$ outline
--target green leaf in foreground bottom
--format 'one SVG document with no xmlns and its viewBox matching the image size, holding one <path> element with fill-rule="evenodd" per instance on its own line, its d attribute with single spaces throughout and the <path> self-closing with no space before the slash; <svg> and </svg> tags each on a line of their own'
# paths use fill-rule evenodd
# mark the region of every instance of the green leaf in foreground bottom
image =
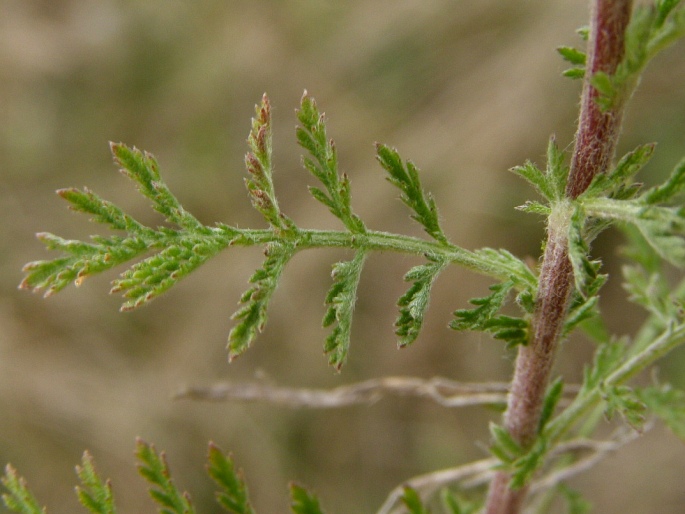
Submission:
<svg viewBox="0 0 685 514">
<path fill-rule="evenodd" d="M 218 503 L 230 514 L 255 514 L 249 501 L 247 488 L 240 470 L 236 471 L 232 459 L 224 454 L 215 444 L 210 443 L 209 447 L 208 466 L 208 472 L 211 477 L 222 490 L 216 494 Z"/>
<path fill-rule="evenodd" d="M 141 475 L 153 486 L 150 490 L 150 496 L 162 507 L 161 512 L 165 514 L 194 514 L 195 510 L 192 505 L 188 494 L 179 490 L 173 482 L 164 453 L 158 453 L 154 446 L 138 439 L 136 445 L 136 456 L 140 462 L 138 468 Z"/>
<path fill-rule="evenodd" d="M 36 499 L 28 489 L 25 479 L 19 476 L 15 468 L 8 464 L 5 469 L 5 473 L 0 480 L 8 492 L 2 495 L 3 502 L 11 511 L 22 514 L 44 514 L 46 509 L 40 507 Z"/>
<path fill-rule="evenodd" d="M 291 501 L 291 509 L 294 514 L 325 514 L 321 507 L 317 497 L 298 484 L 292 483 L 290 485 Z"/>
<path fill-rule="evenodd" d="M 88 452 L 84 452 L 81 465 L 76 467 L 77 474 L 81 482 L 82 486 L 76 487 L 76 491 L 79 501 L 89 510 L 95 514 L 114 514 L 116 511 L 113 497 L 111 484 L 109 480 L 103 481 L 96 472 L 93 458 Z"/>
</svg>

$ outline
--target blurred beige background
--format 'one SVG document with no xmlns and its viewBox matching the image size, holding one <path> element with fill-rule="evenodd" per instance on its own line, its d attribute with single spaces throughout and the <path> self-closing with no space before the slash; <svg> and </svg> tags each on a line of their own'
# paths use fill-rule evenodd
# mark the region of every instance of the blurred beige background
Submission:
<svg viewBox="0 0 685 514">
<path fill-rule="evenodd" d="M 327 365 L 321 346 L 327 332 L 319 327 L 332 263 L 348 255 L 335 251 L 306 252 L 292 262 L 272 303 L 268 328 L 245 356 L 228 366 L 224 347 L 237 301 L 262 257 L 260 249 L 237 249 L 220 255 L 151 306 L 129 314 L 119 314 L 120 299 L 106 295 L 112 272 L 46 300 L 16 289 L 24 262 L 51 257 L 33 237 L 40 230 L 78 239 L 105 230 L 66 210 L 54 189 L 87 186 L 152 225 L 161 222 L 112 164 L 107 141 L 121 141 L 155 153 L 169 186 L 201 221 L 261 227 L 264 221 L 251 209 L 243 185 L 243 153 L 254 105 L 266 90 L 274 105 L 276 186 L 283 209 L 304 227 L 338 227 L 325 209 L 308 196 L 306 186 L 314 182 L 299 165 L 294 109 L 306 87 L 329 116 L 329 133 L 336 139 L 342 169 L 351 176 L 354 207 L 371 228 L 419 234 L 373 157 L 373 141 L 391 143 L 423 170 L 424 185 L 434 193 L 449 237 L 466 248 L 507 247 L 518 255 L 537 258 L 544 227 L 539 219 L 513 210 L 533 194 L 507 170 L 529 158 L 543 165 L 546 142 L 552 132 L 563 146 L 573 139 L 579 84 L 559 76 L 565 66 L 553 48 L 580 43 L 573 30 L 587 22 L 586 0 L 461 2 L 452 0 L 144 1 L 0 0 L 0 463 L 12 462 L 28 479 L 38 498 L 56 513 L 76 510 L 74 467 L 85 448 L 92 452 L 102 474 L 112 478 L 121 512 L 145 512 L 154 508 L 134 467 L 134 440 L 137 435 L 167 451 L 177 483 L 191 491 L 200 511 L 219 511 L 212 503 L 213 487 L 203 470 L 208 440 L 232 451 L 247 477 L 258 513 L 287 512 L 287 481 L 297 479 L 317 491 L 329 512 L 374 512 L 393 486 L 414 475 L 484 457 L 488 420 L 498 416 L 480 409 L 447 410 L 417 400 L 397 399 L 336 411 L 296 411 L 253 404 L 204 404 L 169 399 L 180 386 L 265 376 L 279 385 L 330 387 L 383 375 L 443 376 L 464 381 L 508 380 L 513 357 L 498 342 L 446 329 L 452 311 L 485 294 L 490 281 L 456 269 L 446 272 L 437 284 L 423 335 L 411 348 L 398 352 L 393 335 L 396 299 L 407 289 L 401 275 L 420 261 L 401 256 L 373 255 L 363 275 L 349 362 L 338 376 Z M 573 482 L 602 513 L 680 513 L 685 502 L 685 447 L 659 426 L 624 451 Z M 661 143 L 645 181 L 665 175 L 685 151 L 685 47 L 682 42 L 652 64 L 628 114 L 621 151 L 654 139 Z M 619 334 L 635 327 L 642 313 L 622 300 L 619 282 L 606 286 L 602 308 Z M 576 381 L 593 348 L 581 339 L 566 343 L 557 370 Z M 661 376 L 684 386 L 685 356 L 679 351 L 661 368 Z M 617 235 L 609 232 L 595 247 L 615 274 Z"/>
</svg>

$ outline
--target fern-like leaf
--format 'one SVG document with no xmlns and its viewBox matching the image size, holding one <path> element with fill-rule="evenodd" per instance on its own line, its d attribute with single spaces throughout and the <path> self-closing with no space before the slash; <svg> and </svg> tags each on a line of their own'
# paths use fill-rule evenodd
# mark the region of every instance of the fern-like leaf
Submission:
<svg viewBox="0 0 685 514">
<path fill-rule="evenodd" d="M 404 347 L 415 341 L 419 334 L 428 305 L 432 286 L 438 276 L 448 264 L 447 260 L 428 263 L 414 267 L 405 275 L 404 280 L 414 282 L 408 291 L 399 299 L 397 304 L 400 309 L 400 314 L 395 323 L 396 334 L 399 338 L 399 346 Z"/>
<path fill-rule="evenodd" d="M 431 195 L 424 192 L 420 182 L 418 168 L 410 161 L 404 163 L 396 150 L 381 144 L 376 144 L 377 160 L 389 174 L 388 180 L 401 190 L 401 199 L 408 207 L 414 211 L 412 218 L 422 225 L 427 233 L 439 242 L 447 243 L 447 239 L 440 226 L 437 208 Z"/>
<path fill-rule="evenodd" d="M 44 514 L 47 512 L 45 508 L 41 508 L 37 500 L 28 489 L 26 480 L 18 475 L 17 470 L 8 464 L 5 468 L 5 472 L 0 481 L 8 492 L 2 495 L 3 501 L 8 509 L 19 514 Z"/>
<path fill-rule="evenodd" d="M 668 384 L 635 390 L 638 397 L 657 417 L 663 420 L 667 427 L 678 437 L 682 440 L 685 440 L 685 392 Z"/>
<path fill-rule="evenodd" d="M 515 286 L 512 280 L 490 286 L 491 294 L 485 297 L 472 299 L 469 303 L 478 306 L 474 309 L 460 309 L 454 312 L 456 319 L 449 324 L 450 328 L 459 331 L 469 330 L 490 332 L 494 338 L 505 341 L 509 347 L 521 344 L 527 344 L 529 335 L 529 323 L 526 319 L 496 314 L 503 306 L 510 291 Z"/>
<path fill-rule="evenodd" d="M 274 188 L 272 177 L 272 156 L 271 107 L 267 95 L 264 94 L 260 105 L 256 106 L 256 116 L 252 121 L 252 128 L 248 138 L 250 152 L 246 154 L 245 162 L 249 177 L 245 179 L 246 186 L 250 195 L 253 206 L 259 211 L 273 228 L 281 230 L 286 230 L 294 226 L 293 222 L 280 211 Z"/>
<path fill-rule="evenodd" d="M 204 227 L 195 217 L 184 209 L 178 200 L 171 192 L 159 174 L 159 166 L 153 155 L 147 152 L 142 152 L 135 148 L 130 148 L 120 143 L 110 143 L 111 149 L 116 163 L 121 166 L 121 172 L 136 183 L 140 192 L 152 201 L 153 208 L 165 217 L 169 222 L 187 230 L 199 230 Z"/>
<path fill-rule="evenodd" d="M 357 215 L 353 213 L 351 206 L 351 196 L 349 179 L 346 174 L 339 174 L 338 167 L 337 152 L 333 140 L 328 138 L 326 130 L 324 114 L 320 112 L 314 99 L 305 90 L 297 116 L 302 126 L 296 129 L 296 134 L 299 144 L 308 151 L 311 157 L 303 157 L 303 163 L 306 169 L 314 175 L 324 186 L 326 191 L 311 186 L 310 191 L 314 198 L 327 206 L 333 215 L 340 219 L 348 230 L 354 233 L 362 233 L 366 231 L 365 225 Z"/>
<path fill-rule="evenodd" d="M 140 462 L 138 468 L 141 475 L 154 487 L 150 489 L 150 496 L 161 506 L 160 513 L 165 514 L 194 514 L 195 512 L 188 493 L 180 491 L 173 482 L 164 453 L 158 453 L 153 445 L 148 444 L 139 439 L 136 443 L 136 456 Z"/>
<path fill-rule="evenodd" d="M 121 310 L 130 310 L 146 303 L 164 292 L 189 273 L 235 240 L 240 232 L 224 225 L 213 228 L 204 226 L 185 210 L 170 192 L 160 176 L 157 163 L 152 155 L 118 144 L 111 144 L 112 152 L 123 173 L 136 182 L 140 191 L 153 202 L 154 208 L 170 222 L 177 225 L 178 229 L 163 227 L 155 229 L 143 225 L 116 206 L 87 189 L 61 189 L 56 192 L 68 202 L 72 210 L 92 215 L 91 220 L 108 225 L 111 229 L 127 232 L 126 237 L 114 236 L 110 237 L 92 236 L 90 242 L 67 240 L 49 233 L 40 233 L 36 236 L 51 250 L 61 251 L 66 257 L 30 262 L 23 269 L 26 275 L 19 287 L 36 291 L 45 291 L 46 297 L 57 293 L 73 281 L 77 287 L 88 277 L 132 260 L 152 251 L 158 253 L 134 265 L 113 282 L 112 292 L 123 292 L 127 299 Z"/>
<path fill-rule="evenodd" d="M 228 341 L 229 359 L 233 360 L 240 355 L 247 349 L 258 333 L 262 331 L 267 321 L 267 308 L 270 300 L 278 284 L 283 271 L 286 265 L 292 257 L 295 251 L 294 247 L 287 244 L 274 243 L 266 248 L 266 259 L 262 268 L 258 269 L 250 279 L 250 283 L 255 284 L 243 294 L 239 302 L 244 305 L 231 318 L 240 321 L 234 326 L 229 335 Z"/>
<path fill-rule="evenodd" d="M 88 510 L 95 514 L 115 514 L 116 511 L 112 491 L 112 487 L 109 480 L 103 481 L 98 475 L 95 468 L 93 457 L 87 452 L 83 453 L 81 465 L 76 467 L 76 471 L 82 485 L 76 488 L 76 492 L 79 500 Z"/>
<path fill-rule="evenodd" d="M 242 471 L 236 470 L 233 461 L 230 456 L 226 456 L 215 444 L 210 443 L 209 447 L 208 464 L 207 469 L 210 476 L 221 489 L 216 495 L 217 501 L 229 514 L 255 514 L 249 500 L 247 488 L 242 475 Z"/>
<path fill-rule="evenodd" d="M 324 350 L 329 356 L 329 364 L 339 370 L 346 361 L 350 343 L 352 316 L 357 297 L 356 293 L 366 255 L 365 251 L 359 250 L 351 261 L 341 262 L 336 263 L 333 267 L 332 275 L 334 282 L 327 294 L 325 302 L 329 306 L 322 323 L 323 327 L 334 326 L 324 345 Z"/>
</svg>

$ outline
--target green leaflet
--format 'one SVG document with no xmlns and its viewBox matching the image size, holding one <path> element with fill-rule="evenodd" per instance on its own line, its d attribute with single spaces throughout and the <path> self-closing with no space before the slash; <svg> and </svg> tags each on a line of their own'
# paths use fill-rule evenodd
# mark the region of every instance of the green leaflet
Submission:
<svg viewBox="0 0 685 514">
<path fill-rule="evenodd" d="M 60 251 L 68 255 L 60 259 L 35 261 L 24 266 L 26 276 L 19 287 L 34 290 L 44 290 L 46 296 L 54 294 L 73 282 L 78 286 L 89 276 L 102 272 L 154 250 L 158 253 L 134 265 L 113 282 L 112 292 L 123 292 L 128 301 L 122 306 L 122 310 L 133 309 L 160 295 L 193 270 L 232 242 L 238 233 L 228 227 L 210 228 L 201 224 L 180 205 L 161 179 L 157 163 L 152 155 L 118 144 L 112 144 L 111 148 L 116 161 L 125 175 L 135 181 L 142 194 L 152 200 L 154 208 L 170 222 L 178 226 L 177 230 L 164 227 L 153 229 L 143 225 L 114 205 L 87 189 L 61 189 L 56 192 L 70 204 L 70 209 L 92 215 L 91 220 L 108 225 L 112 230 L 126 231 L 127 237 L 111 237 L 91 236 L 92 242 L 67 240 L 48 233 L 39 233 L 38 237 L 48 249 Z"/>
<path fill-rule="evenodd" d="M 583 498 L 580 493 L 570 488 L 565 484 L 560 484 L 557 489 L 565 500 L 567 505 L 567 514 L 589 514 L 592 510 L 592 504 Z"/>
<path fill-rule="evenodd" d="M 426 506 L 423 503 L 417 491 L 411 487 L 405 486 L 403 489 L 403 493 L 401 500 L 404 505 L 407 509 L 409 514 L 430 514 L 430 512 Z"/>
<path fill-rule="evenodd" d="M 552 417 L 561 397 L 563 393 L 564 383 L 562 378 L 558 377 L 548 388 L 544 400 L 539 424 L 538 433 L 541 433 L 547 423 Z"/>
<path fill-rule="evenodd" d="M 247 488 L 240 470 L 236 471 L 233 461 L 230 456 L 225 455 L 215 444 L 210 442 L 209 446 L 208 463 L 207 470 L 209 475 L 220 488 L 220 492 L 216 493 L 216 498 L 221 507 L 230 514 L 255 514 L 249 501 Z"/>
<path fill-rule="evenodd" d="M 605 413 L 608 419 L 612 419 L 614 415 L 618 413 L 631 427 L 638 431 L 642 430 L 646 420 L 645 415 L 646 407 L 632 388 L 624 385 L 620 386 L 600 387 L 602 397 L 606 404 Z"/>
<path fill-rule="evenodd" d="M 454 312 L 456 319 L 449 324 L 450 328 L 460 331 L 466 330 L 490 332 L 494 338 L 505 341 L 508 347 L 520 344 L 527 344 L 529 335 L 529 322 L 525 319 L 502 315 L 496 315 L 503 306 L 509 293 L 514 288 L 514 282 L 510 280 L 490 287 L 492 294 L 485 297 L 472 299 L 469 303 L 478 306 L 474 309 L 460 309 Z"/>
<path fill-rule="evenodd" d="M 326 297 L 325 302 L 328 308 L 322 323 L 323 327 L 334 326 L 324 345 L 324 350 L 329 356 L 329 363 L 339 370 L 346 360 L 350 343 L 352 316 L 356 300 L 356 294 L 363 266 L 367 253 L 360 249 L 351 261 L 335 263 L 333 267 L 332 276 L 334 281 Z"/>
<path fill-rule="evenodd" d="M 121 311 L 132 310 L 159 296 L 220 251 L 226 246 L 226 242 L 219 239 L 204 237 L 182 237 L 176 237 L 174 242 L 169 241 L 167 246 L 160 252 L 133 265 L 114 281 L 111 293 L 123 292 L 128 301 L 123 304 Z"/>
<path fill-rule="evenodd" d="M 585 75 L 585 71 L 587 56 L 585 52 L 576 49 L 572 47 L 562 46 L 556 49 L 563 59 L 572 65 L 572 68 L 567 69 L 562 72 L 562 75 L 574 79 L 582 79 Z M 577 31 L 581 38 L 587 42 L 589 29 L 586 26 Z"/>
<path fill-rule="evenodd" d="M 362 233 L 366 231 L 365 225 L 357 215 L 352 212 L 350 185 L 347 175 L 338 173 L 337 153 L 334 142 L 327 137 L 324 115 L 320 113 L 315 101 L 305 92 L 301 101 L 301 106 L 297 113 L 298 119 L 303 126 L 296 128 L 296 134 L 299 144 L 310 153 L 311 158 L 307 157 L 303 158 L 303 163 L 306 169 L 322 182 L 326 191 L 310 186 L 311 195 L 316 199 L 328 207 L 332 214 L 341 220 L 347 229 L 354 233 Z"/>
<path fill-rule="evenodd" d="M 638 388 L 635 392 L 639 400 L 645 404 L 649 410 L 662 420 L 674 434 L 682 440 L 685 440 L 685 392 L 675 388 L 668 384 L 644 388 Z"/>
<path fill-rule="evenodd" d="M 613 340 L 607 343 L 601 344 L 597 349 L 591 366 L 586 366 L 584 370 L 583 391 L 588 392 L 599 387 L 603 379 L 611 373 L 622 360 L 625 355 L 627 346 L 627 340 Z"/>
<path fill-rule="evenodd" d="M 656 145 L 653 143 L 640 146 L 623 156 L 615 168 L 608 173 L 596 175 L 588 187 L 580 196 L 584 198 L 601 196 L 605 196 L 617 199 L 628 199 L 634 197 L 641 185 L 633 183 L 633 179 L 637 173 L 643 169 L 649 161 L 653 155 Z"/>
<path fill-rule="evenodd" d="M 267 321 L 267 310 L 268 304 L 279 282 L 282 273 L 286 265 L 295 253 L 295 248 L 287 244 L 272 243 L 265 251 L 267 257 L 262 268 L 258 269 L 250 279 L 250 283 L 255 284 L 243 294 L 239 302 L 244 305 L 231 318 L 240 321 L 231 331 L 228 340 L 229 360 L 235 359 L 247 349 L 258 333 L 262 331 Z"/>
<path fill-rule="evenodd" d="M 395 332 L 399 339 L 399 346 L 404 347 L 415 341 L 420 331 L 425 313 L 428 307 L 432 285 L 439 275 L 449 263 L 445 261 L 427 263 L 414 267 L 404 276 L 404 281 L 413 281 L 412 287 L 398 300 L 397 304 L 400 308 L 400 314 L 395 323 Z"/>
<path fill-rule="evenodd" d="M 93 458 L 88 452 L 84 452 L 81 465 L 76 467 L 77 474 L 82 485 L 75 488 L 80 502 L 90 511 L 95 514 L 114 514 L 116 511 L 112 491 L 112 487 L 109 480 L 103 481 L 96 472 Z"/>
<path fill-rule="evenodd" d="M 153 208 L 165 217 L 167 221 L 187 230 L 199 230 L 204 227 L 198 220 L 184 209 L 176 198 L 170 191 L 160 176 L 158 163 L 152 155 L 147 152 L 142 152 L 135 148 L 130 148 L 120 143 L 110 143 L 111 149 L 115 160 L 121 167 L 121 172 L 136 183 L 140 192 L 152 201 Z"/>
<path fill-rule="evenodd" d="M 575 285 L 576 289 L 584 299 L 590 299 L 597 294 L 602 285 L 606 282 L 608 276 L 599 274 L 601 266 L 601 261 L 597 260 L 591 260 L 589 256 L 589 246 L 587 242 L 586 230 L 586 218 L 581 207 L 577 206 L 571 217 L 568 227 L 568 250 L 569 256 L 573 269 Z"/>
<path fill-rule="evenodd" d="M 445 488 L 441 493 L 443 508 L 446 514 L 476 514 L 482 506 L 477 503 L 475 503 L 462 498 L 455 492 Z"/>
<path fill-rule="evenodd" d="M 299 485 L 294 483 L 290 483 L 291 505 L 292 514 L 325 514 L 320 505 L 318 498 Z"/>
<path fill-rule="evenodd" d="M 190 500 L 188 493 L 180 491 L 173 482 L 164 453 L 158 453 L 153 445 L 148 444 L 138 438 L 136 445 L 136 456 L 140 462 L 138 468 L 139 472 L 152 486 L 149 491 L 150 495 L 161 507 L 160 512 L 164 514 L 194 514 L 195 510 Z"/>
<path fill-rule="evenodd" d="M 271 110 L 270 103 L 266 94 L 264 94 L 260 105 L 255 107 L 256 116 L 252 121 L 252 128 L 248 138 L 248 144 L 251 150 L 246 155 L 245 160 L 246 168 L 249 174 L 245 181 L 253 205 L 274 229 L 285 230 L 291 229 L 295 226 L 292 221 L 281 213 L 275 193 L 272 177 L 272 153 Z"/>
<path fill-rule="evenodd" d="M 522 166 L 513 167 L 511 171 L 525 179 L 550 203 L 561 201 L 565 198 L 565 191 L 568 174 L 568 167 L 564 165 L 564 154 L 558 147 L 553 136 L 549 141 L 547 149 L 547 164 L 544 172 L 535 166 L 532 162 L 528 161 Z M 546 211 L 540 209 L 539 204 L 533 202 L 532 204 L 520 207 L 520 210 L 532 210 L 532 212 L 547 213 Z"/>
<path fill-rule="evenodd" d="M 501 461 L 500 468 L 508 471 L 511 475 L 510 487 L 515 490 L 524 487 L 543 463 L 549 447 L 547 439 L 541 435 L 537 437 L 530 448 L 526 449 L 522 448 L 504 428 L 494 423 L 490 423 L 490 433 L 493 441 L 490 447 L 490 452 Z"/>
<path fill-rule="evenodd" d="M 436 240 L 447 243 L 447 239 L 440 227 L 437 208 L 431 195 L 424 192 L 419 179 L 419 170 L 411 161 L 407 161 L 405 166 L 396 150 L 381 144 L 376 144 L 377 158 L 380 163 L 389 174 L 388 181 L 401 190 L 401 200 L 415 213 L 411 217 L 422 225 L 427 233 Z"/>
<path fill-rule="evenodd" d="M 5 468 L 5 472 L 0 481 L 8 492 L 2 495 L 2 499 L 8 509 L 14 512 L 22 514 L 46 514 L 46 509 L 39 506 L 38 502 L 34 496 L 28 489 L 26 480 L 18 475 L 17 471 L 9 463 Z"/>
<path fill-rule="evenodd" d="M 653 5 L 645 5 L 636 7 L 633 12 L 630 23 L 627 29 L 625 39 L 624 57 L 613 75 L 602 72 L 595 73 L 591 79 L 592 84 L 600 94 L 596 101 L 603 110 L 610 110 L 624 102 L 629 98 L 637 83 L 642 71 L 653 57 L 685 34 L 685 11 L 682 7 L 676 8 L 680 2 L 672 0 L 658 1 Z"/>
</svg>

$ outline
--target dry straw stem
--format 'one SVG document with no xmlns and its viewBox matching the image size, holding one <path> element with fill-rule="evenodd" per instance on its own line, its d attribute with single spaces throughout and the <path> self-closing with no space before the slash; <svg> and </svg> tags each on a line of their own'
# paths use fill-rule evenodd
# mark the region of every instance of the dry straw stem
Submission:
<svg viewBox="0 0 685 514">
<path fill-rule="evenodd" d="M 488 383 L 463 383 L 440 377 L 434 377 L 430 379 L 397 376 L 373 379 L 328 389 L 290 388 L 262 382 L 244 383 L 221 383 L 206 387 L 190 386 L 182 389 L 174 395 L 174 399 L 187 399 L 218 402 L 227 401 L 265 402 L 271 404 L 294 408 L 337 408 L 355 405 L 374 403 L 387 396 L 402 396 L 429 399 L 444 407 L 453 408 L 473 406 L 505 405 L 509 384 L 496 382 Z M 560 402 L 567 405 L 572 396 L 578 393 L 579 385 L 568 385 L 563 389 L 568 398 Z"/>
</svg>

